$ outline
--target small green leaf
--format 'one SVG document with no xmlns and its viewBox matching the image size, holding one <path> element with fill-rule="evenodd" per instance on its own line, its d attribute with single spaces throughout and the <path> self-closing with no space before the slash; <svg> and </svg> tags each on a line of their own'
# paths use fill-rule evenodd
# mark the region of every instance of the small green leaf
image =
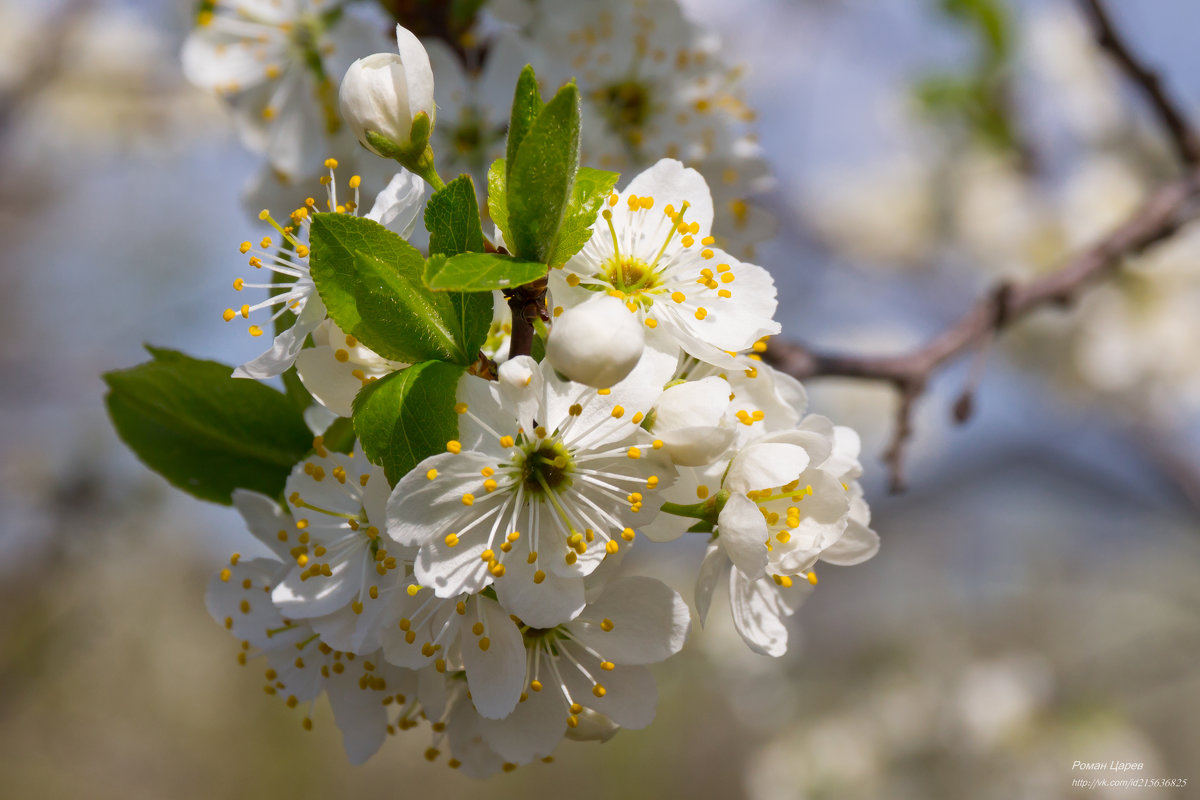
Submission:
<svg viewBox="0 0 1200 800">
<path fill-rule="evenodd" d="M 425 224 L 430 233 L 430 252 L 450 256 L 466 252 L 480 252 L 484 250 L 483 237 L 474 185 L 470 176 L 464 174 L 455 179 L 431 196 L 425 212 Z"/>
<path fill-rule="evenodd" d="M 549 263 L 556 266 L 561 266 L 586 245 L 592 234 L 592 227 L 596 220 L 601 207 L 610 195 L 620 174 L 585 167 L 578 170 L 572 191 L 571 200 L 559 229 L 554 251 Z"/>
<path fill-rule="evenodd" d="M 314 403 L 314 399 L 302 382 L 294 365 L 283 373 L 281 377 L 284 385 L 286 395 L 295 407 L 302 413 Z"/>
<path fill-rule="evenodd" d="M 486 338 L 492 315 L 491 297 L 431 291 L 423 285 L 424 257 L 401 237 L 373 221 L 344 214 L 316 214 L 312 222 L 310 267 L 317 289 L 330 314 L 339 327 L 385 358 L 413 363 L 431 359 L 448 360 L 466 365 L 472 363 Z"/>
<path fill-rule="evenodd" d="M 501 232 L 507 242 L 510 238 L 508 220 L 506 159 L 497 159 L 491 166 L 487 175 L 488 191 L 488 209 L 492 220 Z"/>
<path fill-rule="evenodd" d="M 443 291 L 480 292 L 511 288 L 534 281 L 546 275 L 546 265 L 540 262 L 528 261 L 494 253 L 464 253 L 447 259 L 431 258 L 427 266 L 426 283 L 431 289 Z"/>
<path fill-rule="evenodd" d="M 356 438 L 352 420 L 344 417 L 339 417 L 328 427 L 323 435 L 323 445 L 330 450 L 347 454 L 352 452 Z"/>
<path fill-rule="evenodd" d="M 293 466 L 311 450 L 312 438 L 301 413 L 285 395 L 257 381 L 231 378 L 232 367 L 215 362 L 194 359 L 177 352 L 150 348 L 154 360 L 129 369 L 109 372 L 103 376 L 109 388 L 105 403 L 119 436 L 147 466 L 164 476 L 170 483 L 201 499 L 229 505 L 233 489 L 245 488 L 271 496 L 279 495 Z"/>
<path fill-rule="evenodd" d="M 552 255 L 557 234 L 570 198 L 579 161 L 580 103 L 578 88 L 572 82 L 562 87 L 541 112 L 520 144 L 515 157 L 509 161 L 507 200 L 511 245 L 516 256 L 532 261 L 547 262 Z"/>
<path fill-rule="evenodd" d="M 464 371 L 463 367 L 436 361 L 426 361 L 389 375 L 364 387 L 354 401 L 353 425 L 369 460 L 383 466 L 389 482 L 393 485 L 424 458 L 444 451 L 448 442 L 457 438 L 457 414 L 454 409 L 457 385 Z"/>
<path fill-rule="evenodd" d="M 515 89 L 506 148 L 506 163 L 510 165 L 515 163 L 515 158 L 520 146 L 544 108 L 533 67 L 527 64 L 520 73 Z M 507 171 L 504 178 L 509 179 Z"/>
<path fill-rule="evenodd" d="M 362 322 L 352 333 L 380 355 L 393 360 L 413 363 L 433 359 L 467 364 L 474 359 L 461 346 L 452 325 L 448 298 L 439 304 L 437 297 L 402 271 L 366 253 L 355 252 L 355 262 L 360 281 L 356 287 L 355 298 Z"/>
</svg>

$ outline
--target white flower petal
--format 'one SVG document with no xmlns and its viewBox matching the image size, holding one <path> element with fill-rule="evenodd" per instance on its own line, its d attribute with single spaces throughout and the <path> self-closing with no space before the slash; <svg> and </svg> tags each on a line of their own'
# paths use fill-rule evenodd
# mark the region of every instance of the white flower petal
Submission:
<svg viewBox="0 0 1200 800">
<path fill-rule="evenodd" d="M 768 534 L 766 523 L 757 505 L 742 494 L 735 493 L 730 496 L 718 517 L 718 543 L 740 572 L 752 579 L 762 576 L 768 560 L 768 552 L 765 545 Z"/>
<path fill-rule="evenodd" d="M 606 690 L 604 696 L 599 698 L 594 696 L 591 685 L 578 670 L 567 668 L 563 677 L 574 700 L 606 716 L 622 727 L 632 729 L 642 729 L 652 722 L 655 714 L 657 701 L 657 690 L 653 676 L 647 666 L 619 665 L 609 672 L 601 670 L 596 660 L 585 654 L 576 656 Z"/>
<path fill-rule="evenodd" d="M 704 625 L 710 608 L 713 595 L 720 577 L 732 564 L 721 546 L 714 542 L 708 545 L 705 555 L 700 567 L 696 583 L 694 597 L 698 619 L 701 625 Z"/>
<path fill-rule="evenodd" d="M 502 719 L 483 719 L 480 723 L 480 729 L 485 741 L 496 753 L 509 762 L 522 764 L 550 755 L 562 739 L 566 726 L 566 717 L 560 700 L 554 692 L 548 688 L 538 692 L 530 692 L 525 700 L 519 702 L 511 714 Z"/>
<path fill-rule="evenodd" d="M 387 186 L 378 194 L 372 207 L 365 217 L 381 224 L 406 239 L 411 235 L 424 204 L 426 182 L 407 170 L 403 169 L 392 177 Z"/>
<path fill-rule="evenodd" d="M 351 662 L 341 674 L 335 673 L 325 684 L 335 721 L 342 733 L 344 747 L 350 762 L 355 765 L 364 763 L 379 749 L 386 737 L 387 718 L 386 708 L 382 703 L 383 694 L 370 688 L 360 689 L 359 678 L 364 672 L 356 666 L 359 662 Z"/>
<path fill-rule="evenodd" d="M 797 479 L 808 465 L 810 460 L 808 452 L 800 446 L 781 442 L 759 441 L 744 448 L 734 457 L 725 479 L 724 488 L 740 493 L 782 486 Z"/>
<path fill-rule="evenodd" d="M 481 615 L 488 646 L 485 651 L 480 645 L 484 639 L 468 635 L 464 622 L 461 648 L 462 658 L 473 703 L 481 716 L 496 719 L 508 715 L 516 706 L 522 692 L 526 665 L 526 651 L 521 633 L 502 607 L 490 598 L 477 595 L 474 604 Z M 468 618 L 475 617 L 468 608 Z"/>
<path fill-rule="evenodd" d="M 244 489 L 235 489 L 232 493 L 232 501 L 234 506 L 242 516 L 252 534 L 282 561 L 289 562 L 293 559 L 289 552 L 298 534 L 291 517 L 272 499 L 262 494 Z"/>
<path fill-rule="evenodd" d="M 575 618 L 585 607 L 584 579 L 577 574 L 560 575 L 553 571 L 544 571 L 544 577 L 541 583 L 534 583 L 533 576 L 539 564 L 529 564 L 525 557 L 505 558 L 506 573 L 494 582 L 498 598 L 508 612 L 515 615 L 528 625 L 538 628 L 550 628 Z"/>
<path fill-rule="evenodd" d="M 265 379 L 278 376 L 291 367 L 301 352 L 308 335 L 314 331 L 326 315 L 326 309 L 322 301 L 314 294 L 308 297 L 295 323 L 274 338 L 271 349 L 254 359 L 236 368 L 233 373 L 233 377 L 242 378 Z"/>
<path fill-rule="evenodd" d="M 660 662 L 679 651 L 685 642 L 690 626 L 690 614 L 686 604 L 678 594 L 660 581 L 649 577 L 635 576 L 618 579 L 607 585 L 600 597 L 590 604 L 578 618 L 565 626 L 577 640 L 616 664 L 636 665 Z M 601 625 L 605 619 L 612 625 Z"/>
<path fill-rule="evenodd" d="M 735 627 L 746 643 L 754 652 L 775 657 L 783 656 L 787 651 L 788 632 L 783 620 L 791 611 L 779 598 L 779 589 L 770 578 L 748 579 L 734 569 L 730 575 L 730 601 Z M 810 591 L 812 586 L 805 581 L 796 583 L 788 590 L 799 593 Z"/>
</svg>

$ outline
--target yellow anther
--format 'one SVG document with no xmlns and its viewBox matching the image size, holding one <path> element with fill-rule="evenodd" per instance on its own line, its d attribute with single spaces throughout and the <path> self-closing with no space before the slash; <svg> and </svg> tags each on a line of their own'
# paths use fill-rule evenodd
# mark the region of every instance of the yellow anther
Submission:
<svg viewBox="0 0 1200 800">
<path fill-rule="evenodd" d="M 495 560 L 495 552 L 491 549 L 487 549 L 480 554 L 480 560 L 486 562 L 491 562 Z"/>
<path fill-rule="evenodd" d="M 628 448 L 627 457 L 631 459 L 639 459 L 641 456 L 641 452 L 639 448 L 635 446 Z"/>
<path fill-rule="evenodd" d="M 646 318 L 644 321 L 646 326 L 652 329 L 656 328 L 658 323 L 656 319 L 650 318 Z"/>
<path fill-rule="evenodd" d="M 335 350 L 334 355 L 336 360 L 341 363 L 345 363 L 349 361 L 350 356 L 347 350 L 340 348 Z"/>
<path fill-rule="evenodd" d="M 734 273 L 730 272 L 726 272 L 720 276 L 723 283 L 732 283 L 735 279 Z"/>
<path fill-rule="evenodd" d="M 817 585 L 818 581 L 817 576 L 815 572 L 809 571 L 806 577 L 808 581 L 811 585 Z"/>
<path fill-rule="evenodd" d="M 702 244 L 707 246 L 715 244 L 715 237 L 710 235 L 703 238 L 701 241 Z"/>
<path fill-rule="evenodd" d="M 455 405 L 454 409 L 457 414 L 462 414 L 467 412 L 468 408 L 468 404 L 464 402 L 460 402 Z"/>
<path fill-rule="evenodd" d="M 333 158 L 327 158 L 324 162 L 324 166 L 329 169 L 336 169 L 338 166 L 338 161 Z"/>
<path fill-rule="evenodd" d="M 362 613 L 363 609 L 363 602 L 356 600 L 351 603 L 351 606 L 354 614 L 358 615 Z"/>
<path fill-rule="evenodd" d="M 622 406 L 618 405 L 612 409 L 611 414 L 613 418 L 620 418 L 624 415 L 624 410 Z"/>
<path fill-rule="evenodd" d="M 657 487 L 659 480 L 658 476 L 652 475 L 647 478 L 646 484 L 649 489 L 653 489 Z"/>
<path fill-rule="evenodd" d="M 607 618 L 603 618 L 600 626 L 603 631 L 607 632 L 611 632 L 614 628 L 614 624 L 611 619 Z"/>
<path fill-rule="evenodd" d="M 540 569 L 534 572 L 533 579 L 534 584 L 540 584 L 544 581 L 546 576 L 545 572 Z"/>
<path fill-rule="evenodd" d="M 632 542 L 635 537 L 635 532 L 632 528 L 626 527 L 621 534 L 621 538 L 627 542 Z"/>
<path fill-rule="evenodd" d="M 600 665 L 601 669 L 607 671 L 612 671 L 615 667 L 615 663 L 608 661 L 602 661 Z"/>
<path fill-rule="evenodd" d="M 580 276 L 576 273 L 571 272 L 567 275 L 566 279 L 566 283 L 570 286 L 574 287 L 579 285 L 580 281 Z"/>
<path fill-rule="evenodd" d="M 652 443 L 652 448 L 656 450 L 662 449 L 664 443 L 660 439 L 655 439 Z"/>
<path fill-rule="evenodd" d="M 480 650 L 486 652 L 490 647 L 490 641 L 489 637 L 484 636 L 479 639 L 478 644 Z"/>
<path fill-rule="evenodd" d="M 606 690 L 604 686 L 600 684 L 597 684 L 593 686 L 592 692 L 595 697 L 600 698 L 604 697 L 606 693 Z"/>
<path fill-rule="evenodd" d="M 605 549 L 608 554 L 616 554 L 619 550 L 619 544 L 615 540 L 611 540 L 606 543 Z"/>
<path fill-rule="evenodd" d="M 434 480 L 438 476 L 438 472 L 435 468 L 431 468 L 426 472 L 426 476 L 428 480 Z"/>
<path fill-rule="evenodd" d="M 451 440 L 447 442 L 446 448 L 448 452 L 455 454 L 459 454 L 462 450 L 462 446 L 460 442 L 456 440 Z"/>
<path fill-rule="evenodd" d="M 231 308 L 227 308 L 222 314 L 223 320 L 227 322 L 232 321 L 238 314 Z"/>
<path fill-rule="evenodd" d="M 409 596 L 416 596 L 422 588 L 419 584 L 412 584 L 407 587 L 406 591 Z"/>
<path fill-rule="evenodd" d="M 506 448 L 512 448 L 514 445 L 514 437 L 507 435 L 500 437 L 499 443 L 501 447 Z"/>
</svg>

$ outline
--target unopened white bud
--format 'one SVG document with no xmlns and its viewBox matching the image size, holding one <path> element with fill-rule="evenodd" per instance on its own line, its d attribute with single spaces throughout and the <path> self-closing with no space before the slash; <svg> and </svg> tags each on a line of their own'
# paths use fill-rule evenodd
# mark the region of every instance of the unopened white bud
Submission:
<svg viewBox="0 0 1200 800">
<path fill-rule="evenodd" d="M 427 52 L 415 35 L 398 24 L 397 33 L 398 54 L 376 53 L 354 62 L 345 73 L 340 90 L 340 105 L 343 118 L 363 146 L 380 156 L 394 158 L 397 153 L 424 149 L 435 119 L 434 84 L 432 70 Z M 428 126 L 423 123 L 414 130 L 414 122 L 421 113 L 428 117 Z"/>
<path fill-rule="evenodd" d="M 668 455 L 678 466 L 701 466 L 713 462 L 728 448 L 734 437 L 734 431 L 724 422 L 730 402 L 731 388 L 727 380 L 713 376 L 694 381 L 680 383 L 665 390 L 655 405 L 652 430 L 656 438 L 663 441 Z"/>
<path fill-rule="evenodd" d="M 618 298 L 607 295 L 599 295 L 565 311 L 553 323 L 546 346 L 546 356 L 555 370 L 574 381 L 599 388 L 607 388 L 619 382 L 631 372 L 640 360 L 645 340 L 644 327 L 639 320 Z"/>
</svg>

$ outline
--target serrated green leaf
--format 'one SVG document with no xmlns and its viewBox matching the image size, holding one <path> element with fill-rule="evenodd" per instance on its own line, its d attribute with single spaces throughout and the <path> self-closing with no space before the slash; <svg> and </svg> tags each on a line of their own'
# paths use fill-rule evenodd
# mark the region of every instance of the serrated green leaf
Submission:
<svg viewBox="0 0 1200 800">
<path fill-rule="evenodd" d="M 579 160 L 580 100 L 577 87 L 572 82 L 562 87 L 543 109 L 521 142 L 514 158 L 509 161 L 507 196 L 510 242 L 515 256 L 532 261 L 547 262 L 553 253 L 554 243 L 571 195 Z"/>
<path fill-rule="evenodd" d="M 333 320 L 345 331 L 385 358 L 414 363 L 431 359 L 448 360 L 463 364 L 472 363 L 486 338 L 492 315 L 491 298 L 450 292 L 431 292 L 422 282 L 426 259 L 398 235 L 371 220 L 340 214 L 316 214 L 312 223 L 310 267 L 317 289 Z"/>
<path fill-rule="evenodd" d="M 426 283 L 431 289 L 439 291 L 480 292 L 511 288 L 531 282 L 545 276 L 547 269 L 544 263 L 523 260 L 496 253 L 465 253 L 446 259 L 430 259 L 425 277 Z"/>
<path fill-rule="evenodd" d="M 433 194 L 428 202 L 425 214 L 425 225 L 430 234 L 430 252 L 450 256 L 466 252 L 480 252 L 484 251 L 483 236 L 474 184 L 470 176 L 463 174 Z"/>
<path fill-rule="evenodd" d="M 155 360 L 128 369 L 108 372 L 103 377 L 109 388 L 105 402 L 119 436 L 147 466 L 162 475 L 172 484 L 201 499 L 229 505 L 233 489 L 245 488 L 275 497 L 282 492 L 289 470 L 311 450 L 312 438 L 301 413 L 285 395 L 257 381 L 231 378 L 232 367 L 215 362 L 195 359 L 171 350 L 149 349 Z"/>
<path fill-rule="evenodd" d="M 490 217 L 501 232 L 507 242 L 510 238 L 508 230 L 507 183 L 506 159 L 498 159 L 490 166 L 487 178 L 487 184 L 488 196 L 487 200 Z"/>
<path fill-rule="evenodd" d="M 389 375 L 364 387 L 354 401 L 353 425 L 368 459 L 384 468 L 389 482 L 393 485 L 424 458 L 444 451 L 448 442 L 457 438 L 457 414 L 454 409 L 457 384 L 464 371 L 463 367 L 436 361 L 426 361 Z"/>
<path fill-rule="evenodd" d="M 601 207 L 610 195 L 619 177 L 618 173 L 583 167 L 578 170 L 567 210 L 564 214 L 553 253 L 549 263 L 555 266 L 561 266 L 586 245 L 592 234 L 592 229 Z"/>
<path fill-rule="evenodd" d="M 506 145 L 506 163 L 510 165 L 515 162 L 515 158 L 520 146 L 544 108 L 543 102 L 532 65 L 526 65 L 519 75 L 514 94 Z M 507 171 L 504 178 L 509 179 Z"/>
<path fill-rule="evenodd" d="M 450 321 L 453 317 L 449 302 L 439 302 L 437 297 L 399 269 L 363 252 L 355 252 L 355 263 L 360 280 L 355 291 L 356 304 L 362 321 L 352 333 L 377 353 L 392 360 L 414 363 L 432 359 L 466 364 L 474 359 L 460 346 Z"/>
</svg>

